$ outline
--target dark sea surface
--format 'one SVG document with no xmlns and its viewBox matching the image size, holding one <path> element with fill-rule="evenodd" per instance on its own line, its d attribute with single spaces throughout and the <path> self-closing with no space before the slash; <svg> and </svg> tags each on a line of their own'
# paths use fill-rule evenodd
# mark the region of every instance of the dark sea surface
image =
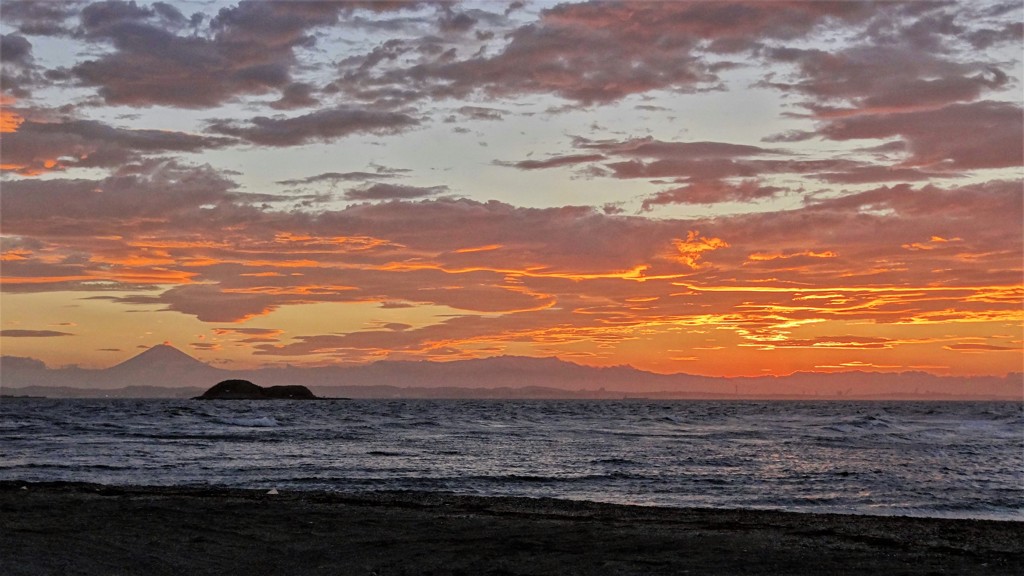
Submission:
<svg viewBox="0 0 1024 576">
<path fill-rule="evenodd" d="M 877 402 L 597 401 L 346 400 L 296 401 L 83 400 L 0 399 L 0 479 L 32 481 L 79 481 L 112 484 L 213 486 L 350 491 L 381 490 L 438 490 L 464 494 L 551 497 L 631 504 L 1024 520 L 1024 404 L 1017 402 Z"/>
</svg>

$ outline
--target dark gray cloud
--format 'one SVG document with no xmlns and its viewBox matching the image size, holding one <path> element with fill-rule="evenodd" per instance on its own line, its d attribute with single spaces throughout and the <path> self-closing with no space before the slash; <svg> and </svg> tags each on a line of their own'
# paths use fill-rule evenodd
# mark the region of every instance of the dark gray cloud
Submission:
<svg viewBox="0 0 1024 576">
<path fill-rule="evenodd" d="M 368 172 L 356 171 L 343 173 L 335 172 L 329 172 L 299 179 L 292 179 L 277 181 L 278 184 L 287 185 L 301 185 L 305 184 L 330 183 L 357 181 L 364 181 L 378 179 L 386 179 L 399 177 L 398 174 L 383 172 Z"/>
<path fill-rule="evenodd" d="M 756 177 L 760 171 L 779 171 L 778 167 L 771 169 L 772 162 L 756 159 L 780 155 L 780 151 L 755 146 L 716 142 L 672 142 L 657 140 L 650 137 L 624 140 L 591 140 L 577 136 L 573 141 L 574 147 L 591 153 L 557 156 L 543 160 L 528 160 L 513 162 L 499 162 L 499 164 L 527 170 L 544 169 L 579 164 L 591 164 L 587 171 L 593 175 L 621 178 L 690 178 L 702 180 L 717 180 L 730 177 Z"/>
<path fill-rule="evenodd" d="M 289 70 L 292 63 L 291 48 L 264 51 L 255 46 L 248 47 L 252 55 L 245 54 L 246 46 L 222 45 L 202 37 L 181 37 L 154 26 L 134 25 L 118 32 L 121 49 L 98 59 L 79 63 L 72 68 L 72 73 L 84 84 L 97 87 L 100 95 L 110 104 L 134 106 L 166 105 L 193 108 L 212 107 L 240 94 L 262 93 L 286 86 L 290 80 Z"/>
<path fill-rule="evenodd" d="M 301 116 L 289 118 L 273 118 L 261 116 L 253 118 L 247 123 L 241 124 L 229 121 L 212 121 L 209 128 L 212 132 L 241 138 L 254 144 L 270 146 L 293 146 L 315 141 L 327 141 L 358 133 L 394 134 L 418 125 L 418 120 L 404 113 L 345 107 L 324 109 Z"/>
<path fill-rule="evenodd" d="M 316 106 L 319 102 L 313 95 L 314 89 L 312 85 L 305 83 L 293 83 L 284 88 L 280 99 L 270 104 L 271 108 L 283 110 Z"/>
<path fill-rule="evenodd" d="M 445 4 L 443 11 L 438 23 L 439 27 L 442 32 L 466 32 L 472 29 L 476 25 L 477 20 L 465 12 L 457 12 L 452 9 L 451 5 Z"/>
<path fill-rule="evenodd" d="M 743 40 L 750 51 L 760 45 L 748 39 L 785 39 L 801 37 L 820 25 L 836 21 L 858 21 L 871 14 L 871 8 L 858 2 L 787 2 L 766 4 L 762 2 L 662 2 L 634 1 L 621 3 L 566 3 L 541 11 L 540 21 L 512 30 L 502 51 L 492 56 L 478 54 L 466 59 L 450 58 L 445 50 L 406 66 L 399 57 L 422 47 L 423 43 L 398 41 L 364 56 L 343 62 L 343 73 L 337 84 L 350 94 L 365 97 L 378 91 L 416 88 L 415 98 L 440 98 L 464 96 L 479 91 L 498 98 L 531 93 L 554 94 L 582 104 L 601 104 L 620 100 L 629 95 L 658 90 L 690 91 L 715 86 L 717 66 L 702 59 L 701 42 Z"/>
<path fill-rule="evenodd" d="M 673 142 L 658 140 L 649 137 L 623 140 L 591 140 L 577 136 L 573 141 L 573 147 L 590 153 L 558 156 L 542 160 L 528 160 L 513 162 L 499 162 L 499 164 L 527 170 L 554 168 L 568 165 L 591 164 L 586 172 L 596 176 L 609 176 L 617 178 L 683 178 L 704 181 L 714 181 L 734 177 L 753 178 L 764 172 L 793 171 L 799 166 L 772 158 L 781 157 L 781 151 L 754 146 L 717 142 Z"/>
<path fill-rule="evenodd" d="M 11 64 L 24 67 L 32 64 L 32 45 L 25 37 L 18 35 L 7 34 L 9 35 L 0 35 L 0 60 L 5 64 Z"/>
<path fill-rule="evenodd" d="M 144 22 L 151 19 L 158 21 L 165 21 L 170 20 L 171 25 L 179 26 L 183 23 L 184 19 L 180 12 L 164 3 L 164 10 L 157 10 L 153 7 L 140 6 L 134 1 L 108 0 L 89 4 L 84 7 L 80 14 L 80 22 L 83 34 L 93 37 L 115 36 L 118 28 L 132 22 Z"/>
<path fill-rule="evenodd" d="M 115 51 L 75 65 L 71 71 L 83 84 L 96 87 L 107 103 L 134 106 L 164 105 L 191 108 L 204 108 L 218 105 L 236 96 L 283 90 L 278 106 L 288 108 L 311 104 L 311 95 L 292 83 L 292 69 L 296 63 L 295 49 L 315 45 L 314 30 L 337 24 L 341 15 L 357 10 L 399 10 L 416 5 L 412 3 L 320 2 L 263 2 L 243 0 L 235 6 L 223 8 L 209 21 L 207 35 L 195 35 L 191 29 L 203 20 L 185 18 L 174 6 L 160 3 L 147 6 L 115 1 L 91 4 L 81 11 L 81 34 L 89 40 L 111 42 Z"/>
<path fill-rule="evenodd" d="M 65 332 L 49 330 L 37 330 L 15 329 L 5 329 L 0 331 L 0 337 L 12 337 L 25 338 L 50 337 L 73 336 L 74 334 Z"/>
<path fill-rule="evenodd" d="M 52 122 L 24 120 L 16 132 L 5 134 L 0 143 L 5 165 L 17 172 L 27 174 L 78 167 L 119 167 L 151 155 L 173 152 L 194 152 L 227 146 L 237 142 L 232 138 L 196 135 L 173 131 L 117 128 L 97 121 L 87 120 L 67 120 Z"/>
<path fill-rule="evenodd" d="M 81 8 L 83 2 L 76 0 L 54 0 L 43 2 L 36 0 L 6 0 L 3 7 L 3 17 L 6 22 L 14 26 L 23 34 L 46 36 L 63 36 L 72 34 L 70 22 Z"/>
<path fill-rule="evenodd" d="M 980 50 L 986 49 L 997 44 L 1008 43 L 1013 43 L 1020 45 L 1024 40 L 1024 23 L 1017 22 L 1008 24 L 998 28 L 986 28 L 974 31 L 969 34 L 968 38 L 973 47 Z"/>
<path fill-rule="evenodd" d="M 578 137 L 574 139 L 574 147 L 627 157 L 644 157 L 656 159 L 680 159 L 689 158 L 712 159 L 744 157 L 767 154 L 777 154 L 777 151 L 756 146 L 717 142 L 671 142 L 658 140 L 650 137 L 631 139 L 623 141 L 613 140 L 605 140 L 597 141 Z"/>
<path fill-rule="evenodd" d="M 793 130 L 788 130 L 783 132 L 770 135 L 761 139 L 762 142 L 773 143 L 799 142 L 809 140 L 814 138 L 818 135 L 813 131 Z"/>
<path fill-rule="evenodd" d="M 375 183 L 365 187 L 350 189 L 344 195 L 344 199 L 355 201 L 390 200 L 412 199 L 429 197 L 448 192 L 448 186 L 423 187 L 398 185 L 383 183 Z"/>
<path fill-rule="evenodd" d="M 38 81 L 32 53 L 32 45 L 25 37 L 14 34 L 0 35 L 0 85 L 5 93 L 18 98 L 25 98 L 30 95 L 32 87 Z"/>
<path fill-rule="evenodd" d="M 458 109 L 458 112 L 466 118 L 474 120 L 499 120 L 503 119 L 504 111 L 498 109 L 475 106 L 463 106 Z"/>
<path fill-rule="evenodd" d="M 526 170 L 545 169 L 600 161 L 606 159 L 605 155 L 597 154 L 576 154 L 551 157 L 543 160 L 527 160 L 512 162 L 497 162 L 498 164 Z"/>
</svg>

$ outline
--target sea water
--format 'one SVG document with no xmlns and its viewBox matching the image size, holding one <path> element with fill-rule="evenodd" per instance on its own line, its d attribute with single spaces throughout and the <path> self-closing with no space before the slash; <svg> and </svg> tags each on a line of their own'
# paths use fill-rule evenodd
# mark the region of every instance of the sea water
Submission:
<svg viewBox="0 0 1024 576">
<path fill-rule="evenodd" d="M 1017 402 L 864 402 L 612 401 L 333 400 L 309 401 L 74 400 L 0 399 L 0 480 L 92 482 L 110 484 L 216 486 L 339 491 L 424 490 L 466 494 L 564 498 L 628 504 L 1024 520 L 1024 404 Z"/>
</svg>

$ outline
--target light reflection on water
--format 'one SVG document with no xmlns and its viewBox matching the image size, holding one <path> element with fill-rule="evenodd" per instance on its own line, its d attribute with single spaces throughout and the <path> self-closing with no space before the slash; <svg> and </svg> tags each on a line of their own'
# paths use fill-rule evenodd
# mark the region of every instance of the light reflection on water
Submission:
<svg viewBox="0 0 1024 576">
<path fill-rule="evenodd" d="M 1020 403 L 531 401 L 247 401 L 213 402 L 160 400 L 6 400 L 0 403 L 0 479 L 85 481 L 118 484 L 173 485 L 178 484 L 342 490 L 415 489 L 491 495 L 547 496 L 624 503 L 989 518 L 1024 520 L 1024 412 Z"/>
</svg>

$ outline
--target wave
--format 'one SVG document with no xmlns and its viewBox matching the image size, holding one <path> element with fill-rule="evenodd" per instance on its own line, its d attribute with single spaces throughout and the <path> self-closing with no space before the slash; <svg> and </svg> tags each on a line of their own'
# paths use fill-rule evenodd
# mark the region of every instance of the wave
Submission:
<svg viewBox="0 0 1024 576">
<path fill-rule="evenodd" d="M 262 428 L 279 427 L 280 423 L 275 418 L 268 416 L 260 417 L 218 417 L 216 420 L 220 423 L 233 426 L 248 427 L 258 427 Z"/>
<path fill-rule="evenodd" d="M 430 402 L 354 401 L 343 403 L 199 403 L 155 400 L 138 402 L 58 401 L 47 403 L 0 403 L 0 479 L 69 479 L 107 482 L 251 485 L 334 489 L 431 489 L 498 495 L 553 496 L 680 506 L 763 507 L 840 512 L 958 514 L 970 517 L 1020 518 L 1024 503 L 1020 472 L 1024 467 L 1024 411 L 1019 404 L 940 403 L 574 402 Z"/>
</svg>

